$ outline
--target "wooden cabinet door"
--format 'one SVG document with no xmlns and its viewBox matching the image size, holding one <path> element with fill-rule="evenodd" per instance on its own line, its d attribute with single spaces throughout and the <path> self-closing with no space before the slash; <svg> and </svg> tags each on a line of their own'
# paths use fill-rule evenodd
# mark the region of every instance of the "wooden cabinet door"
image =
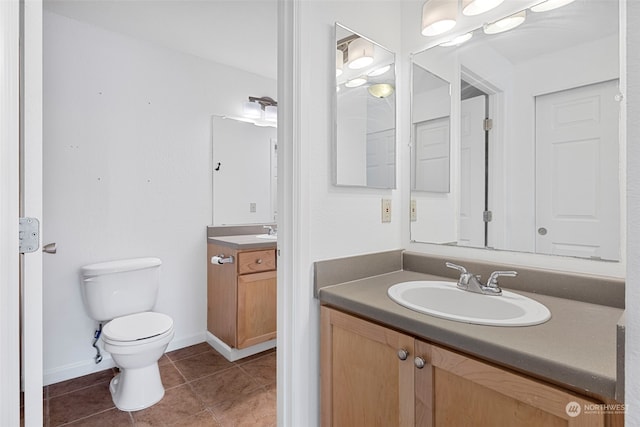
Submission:
<svg viewBox="0 0 640 427">
<path fill-rule="evenodd" d="M 428 414 L 421 423 L 415 425 L 451 427 L 461 426 L 492 427 L 506 427 L 605 426 L 605 416 L 601 414 L 583 412 L 588 405 L 601 403 L 569 392 L 559 388 L 494 366 L 436 346 L 416 341 L 416 354 L 426 361 L 425 367 L 417 374 L 416 385 L 416 397 L 417 413 Z M 429 407 L 432 407 L 432 419 L 428 417 Z M 429 387 L 424 386 L 424 382 L 428 383 Z"/>
<path fill-rule="evenodd" d="M 321 310 L 321 426 L 348 427 L 368 426 L 367 427 L 414 426 L 414 370 L 412 358 L 414 338 L 323 306 Z M 399 350 L 405 350 L 408 354 L 404 361 L 399 356 Z"/>
<path fill-rule="evenodd" d="M 237 291 L 237 348 L 244 348 L 276 338 L 276 322 L 277 302 L 276 298 L 277 280 L 277 271 L 268 271 L 264 272 L 238 276 Z"/>
</svg>

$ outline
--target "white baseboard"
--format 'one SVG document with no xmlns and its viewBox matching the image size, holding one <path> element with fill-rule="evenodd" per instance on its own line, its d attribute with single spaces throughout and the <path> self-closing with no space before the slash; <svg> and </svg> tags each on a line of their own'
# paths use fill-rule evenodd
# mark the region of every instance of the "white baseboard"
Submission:
<svg viewBox="0 0 640 427">
<path fill-rule="evenodd" d="M 229 347 L 229 346 L 207 330 L 206 335 L 206 341 L 211 346 L 228 360 L 232 362 L 273 348 L 275 348 L 277 340 L 275 339 L 242 349 L 237 349 Z"/>
<path fill-rule="evenodd" d="M 101 371 L 106 369 L 113 368 L 115 364 L 110 354 L 104 351 L 100 342 L 100 346 L 103 357 L 103 359 L 99 364 L 95 364 L 93 360 L 85 360 L 43 371 L 43 385 L 49 385 Z M 205 332 L 202 332 L 191 336 L 171 340 L 167 348 L 167 352 L 201 343 L 207 338 Z"/>
</svg>

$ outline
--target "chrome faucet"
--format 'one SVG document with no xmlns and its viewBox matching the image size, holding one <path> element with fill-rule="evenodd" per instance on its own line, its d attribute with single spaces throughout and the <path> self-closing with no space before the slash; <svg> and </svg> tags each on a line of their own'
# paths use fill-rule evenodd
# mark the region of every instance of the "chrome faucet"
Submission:
<svg viewBox="0 0 640 427">
<path fill-rule="evenodd" d="M 448 262 L 446 262 L 446 266 L 458 270 L 461 274 L 456 287 L 460 289 L 486 295 L 496 295 L 494 296 L 502 295 L 502 291 L 498 284 L 498 277 L 503 276 L 514 277 L 518 276 L 516 271 L 494 271 L 490 276 L 486 285 L 482 284 L 480 275 L 474 275 L 468 271 L 465 267 Z"/>
<path fill-rule="evenodd" d="M 263 228 L 268 230 L 268 235 L 274 236 L 277 235 L 277 230 L 275 227 L 275 226 L 268 225 L 264 225 Z"/>
</svg>

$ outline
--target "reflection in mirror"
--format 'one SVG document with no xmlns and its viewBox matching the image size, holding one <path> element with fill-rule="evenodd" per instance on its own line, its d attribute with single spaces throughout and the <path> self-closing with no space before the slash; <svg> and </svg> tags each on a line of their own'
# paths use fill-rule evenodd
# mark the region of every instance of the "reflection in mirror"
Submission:
<svg viewBox="0 0 640 427">
<path fill-rule="evenodd" d="M 395 57 L 392 52 L 336 23 L 335 27 L 336 41 L 336 103 L 334 155 L 334 184 L 342 186 L 357 186 L 379 188 L 395 188 L 396 155 L 395 132 Z"/>
<path fill-rule="evenodd" d="M 479 27 L 467 42 L 436 46 L 413 56 L 413 68 L 412 137 L 414 146 L 421 137 L 414 126 L 424 120 L 422 111 L 433 107 L 431 99 L 422 106 L 419 81 L 426 70 L 451 84 L 450 194 L 425 191 L 425 185 L 418 183 L 419 168 L 418 147 L 412 150 L 413 179 L 412 200 L 417 210 L 411 226 L 411 239 L 415 241 L 618 261 L 620 255 L 619 104 L 619 20 L 617 2 L 576 1 L 558 9 L 539 13 L 526 10 L 526 21 L 512 31 L 488 35 Z M 436 182 L 431 186 L 440 185 L 442 176 L 428 177 Z"/>
<path fill-rule="evenodd" d="M 277 207 L 277 129 L 273 127 L 264 127 L 220 116 L 212 116 L 213 191 L 213 226 L 248 224 L 273 223 L 276 219 Z"/>
</svg>

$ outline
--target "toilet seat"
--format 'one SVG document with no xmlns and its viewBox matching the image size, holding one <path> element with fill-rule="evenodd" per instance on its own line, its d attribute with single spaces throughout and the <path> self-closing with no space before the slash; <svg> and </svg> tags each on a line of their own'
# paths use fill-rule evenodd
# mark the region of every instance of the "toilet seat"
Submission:
<svg viewBox="0 0 640 427">
<path fill-rule="evenodd" d="M 165 314 L 153 312 L 142 312 L 113 319 L 104 326 L 102 332 L 102 337 L 105 342 L 114 345 L 122 346 L 133 345 L 139 345 L 163 339 L 168 335 L 173 334 L 173 319 Z"/>
</svg>

